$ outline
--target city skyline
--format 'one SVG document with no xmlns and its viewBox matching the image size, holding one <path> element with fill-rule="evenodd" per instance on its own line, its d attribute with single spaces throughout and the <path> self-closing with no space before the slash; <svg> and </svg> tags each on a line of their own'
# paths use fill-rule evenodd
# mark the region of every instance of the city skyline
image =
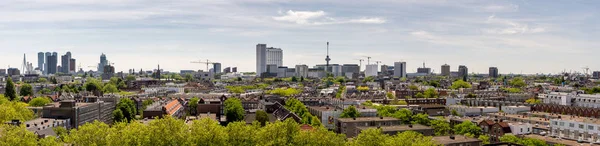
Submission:
<svg viewBox="0 0 600 146">
<path fill-rule="evenodd" d="M 424 62 L 438 74 L 442 64 L 449 64 L 451 71 L 457 71 L 458 65 L 466 65 L 470 72 L 487 73 L 490 66 L 497 67 L 500 74 L 518 73 L 550 73 L 555 74 L 564 70 L 581 72 L 583 67 L 588 66 L 592 70 L 600 70 L 594 55 L 600 53 L 592 37 L 599 34 L 595 26 L 598 20 L 593 6 L 599 2 L 564 3 L 541 1 L 453 1 L 406 1 L 379 1 L 375 3 L 358 1 L 350 3 L 343 1 L 320 2 L 316 1 L 291 2 L 255 1 L 182 2 L 173 0 L 168 6 L 131 1 L 104 1 L 100 2 L 58 1 L 37 2 L 26 6 L 17 1 L 1 1 L 0 5 L 5 6 L 0 12 L 0 47 L 3 53 L 0 68 L 21 66 L 23 52 L 27 54 L 28 62 L 37 62 L 35 55 L 39 52 L 57 52 L 62 55 L 68 51 L 76 54 L 77 62 L 85 70 L 97 70 L 86 66 L 96 66 L 101 53 L 107 54 L 118 72 L 133 69 L 152 70 L 160 63 L 165 70 L 176 71 L 190 69 L 203 71 L 206 66 L 188 63 L 199 59 L 220 62 L 223 67 L 235 67 L 244 72 L 255 72 L 255 46 L 258 42 L 285 49 L 283 66 L 293 67 L 298 64 L 306 64 L 312 67 L 317 64 L 325 64 L 326 42 L 330 42 L 331 64 L 359 64 L 356 59 L 371 56 L 373 61 L 383 61 L 379 65 L 391 65 L 395 62 L 407 62 L 406 72 L 414 72 Z M 362 70 L 367 65 L 363 61 Z"/>
</svg>

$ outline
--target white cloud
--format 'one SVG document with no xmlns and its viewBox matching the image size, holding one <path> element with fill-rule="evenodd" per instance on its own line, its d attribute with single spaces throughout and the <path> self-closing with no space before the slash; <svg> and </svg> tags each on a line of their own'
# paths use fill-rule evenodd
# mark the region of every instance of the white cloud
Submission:
<svg viewBox="0 0 600 146">
<path fill-rule="evenodd" d="M 302 25 L 317 25 L 340 24 L 355 23 L 368 24 L 381 24 L 386 22 L 386 18 L 376 17 L 350 18 L 351 19 L 345 18 L 335 18 L 327 16 L 327 13 L 323 11 L 297 11 L 289 10 L 283 14 L 280 10 L 279 14 L 283 16 L 271 17 L 277 21 L 290 22 Z"/>
<path fill-rule="evenodd" d="M 520 6 L 512 4 L 504 5 L 499 5 L 494 4 L 490 5 L 487 5 L 482 7 L 482 10 L 486 12 L 514 12 L 518 11 L 519 7 Z"/>
<path fill-rule="evenodd" d="M 489 28 L 483 29 L 483 32 L 489 34 L 500 34 L 504 35 L 521 34 L 526 34 L 541 33 L 546 31 L 546 28 L 537 26 L 531 27 L 526 23 L 521 23 L 513 20 L 497 18 L 496 17 L 495 15 L 490 15 L 492 16 L 489 16 L 485 23 L 492 26 L 492 28 Z"/>
</svg>

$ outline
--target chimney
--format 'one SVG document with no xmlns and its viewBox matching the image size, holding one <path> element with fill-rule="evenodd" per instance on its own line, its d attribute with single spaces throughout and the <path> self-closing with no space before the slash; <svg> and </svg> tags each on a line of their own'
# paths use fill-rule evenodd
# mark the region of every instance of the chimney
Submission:
<svg viewBox="0 0 600 146">
<path fill-rule="evenodd" d="M 356 120 L 356 117 L 353 117 L 353 120 Z"/>
<path fill-rule="evenodd" d="M 450 135 L 450 137 L 448 137 L 452 140 L 455 140 L 455 136 L 454 135 Z"/>
<path fill-rule="evenodd" d="M 409 128 L 413 128 L 413 125 L 411 124 L 408 125 Z"/>
</svg>

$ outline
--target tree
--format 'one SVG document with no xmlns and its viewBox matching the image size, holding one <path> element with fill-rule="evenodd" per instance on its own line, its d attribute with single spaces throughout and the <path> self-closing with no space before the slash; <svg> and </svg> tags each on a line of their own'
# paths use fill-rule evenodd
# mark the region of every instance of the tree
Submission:
<svg viewBox="0 0 600 146">
<path fill-rule="evenodd" d="M 28 103 L 30 105 L 28 106 L 37 107 L 41 107 L 46 105 L 53 102 L 52 101 L 50 98 L 46 97 L 37 97 L 33 99 Z"/>
<path fill-rule="evenodd" d="M 516 143 L 518 143 L 522 140 L 514 135 L 508 134 L 507 134 L 503 136 L 502 136 L 499 138 L 501 142 Z"/>
<path fill-rule="evenodd" d="M 197 112 L 198 102 L 201 100 L 197 97 L 193 97 L 193 99 L 192 97 L 188 103 L 188 106 L 190 110 L 190 114 L 194 115 L 198 114 L 195 112 Z"/>
<path fill-rule="evenodd" d="M 293 88 L 277 88 L 275 89 L 267 92 L 270 94 L 273 94 L 281 96 L 290 97 L 294 95 L 300 94 L 301 92 L 300 90 Z"/>
<path fill-rule="evenodd" d="M 415 98 L 423 98 L 427 97 L 423 94 L 419 92 L 419 94 L 418 92 L 415 96 Z"/>
<path fill-rule="evenodd" d="M 481 131 L 482 131 L 480 127 L 473 123 L 469 121 L 465 121 L 460 124 L 454 126 L 455 135 L 456 134 L 464 135 L 467 134 L 475 135 L 475 137 L 481 135 Z"/>
<path fill-rule="evenodd" d="M 509 81 L 509 85 L 510 85 L 517 88 L 521 88 L 526 86 L 527 85 L 521 77 L 516 77 Z"/>
<path fill-rule="evenodd" d="M 467 82 L 462 80 L 458 80 L 454 82 L 453 81 L 451 88 L 454 89 L 467 88 L 471 88 L 471 85 Z"/>
<path fill-rule="evenodd" d="M 451 115 L 456 116 L 460 116 L 460 114 L 454 109 L 451 110 Z"/>
<path fill-rule="evenodd" d="M 395 94 L 394 96 L 393 92 L 387 92 L 386 95 L 387 98 L 390 99 L 396 99 Z"/>
<path fill-rule="evenodd" d="M 302 146 L 306 145 L 315 146 L 342 146 L 345 144 L 346 138 L 344 135 L 331 132 L 324 128 L 318 127 L 316 127 L 316 128 L 310 131 L 301 131 L 293 137 L 292 142 L 293 143 L 289 145 L 295 145 Z"/>
<path fill-rule="evenodd" d="M 449 123 L 442 119 L 431 120 L 431 126 L 434 130 L 436 136 L 443 136 L 449 134 L 449 133 L 452 129 Z"/>
<path fill-rule="evenodd" d="M 27 130 L 26 127 L 22 126 L 15 126 L 7 124 L 0 124 L 0 133 L 2 133 L 2 136 L 0 136 L 0 145 L 13 146 L 37 146 L 37 136 L 33 133 Z"/>
<path fill-rule="evenodd" d="M 437 98 L 439 97 L 439 93 L 433 88 L 430 88 L 424 91 L 424 97 L 427 98 Z"/>
<path fill-rule="evenodd" d="M 419 87 L 415 85 L 409 85 L 408 87 L 409 89 L 414 91 L 419 90 Z"/>
<path fill-rule="evenodd" d="M 304 82 L 305 79 L 302 75 L 300 78 L 300 82 Z"/>
<path fill-rule="evenodd" d="M 220 126 L 218 122 L 213 120 L 209 118 L 201 118 L 203 119 L 193 121 L 191 126 L 191 130 L 190 144 L 188 145 L 228 145 L 226 141 L 230 138 L 229 137 L 228 133 L 225 127 Z"/>
<path fill-rule="evenodd" d="M 335 80 L 337 83 L 342 84 L 346 82 L 345 78 L 341 76 L 339 78 L 338 76 Z"/>
<path fill-rule="evenodd" d="M 242 121 L 244 118 L 245 111 L 243 107 L 240 99 L 236 98 L 229 98 L 225 101 L 224 106 L 225 104 L 225 115 L 228 123 L 229 122 Z"/>
<path fill-rule="evenodd" d="M 340 118 L 355 118 L 360 116 L 360 114 L 357 109 L 353 106 L 351 106 L 347 107 L 347 108 L 343 110 L 342 115 L 341 113 Z"/>
<path fill-rule="evenodd" d="M 363 80 L 364 83 L 371 82 L 373 82 L 375 78 L 374 76 L 367 76 L 369 77 L 365 77 Z"/>
<path fill-rule="evenodd" d="M 366 86 L 361 86 L 357 87 L 357 90 L 361 92 L 366 92 L 370 90 L 370 88 Z"/>
<path fill-rule="evenodd" d="M 403 108 L 392 114 L 392 118 L 393 117 L 401 120 L 403 124 L 404 123 L 407 124 L 411 122 L 412 115 L 412 111 L 409 110 L 405 108 Z"/>
<path fill-rule="evenodd" d="M 45 78 L 38 78 L 37 82 L 40 83 L 46 83 L 47 81 L 47 79 Z"/>
<path fill-rule="evenodd" d="M 349 142 L 348 143 L 349 146 L 382 146 L 386 145 L 386 140 L 388 140 L 390 136 L 382 133 L 380 129 L 371 128 L 361 132 L 356 138 Z"/>
<path fill-rule="evenodd" d="M 269 119 L 268 115 L 265 111 L 261 110 L 257 110 L 259 111 L 256 111 L 256 120 L 262 125 L 260 126 L 265 126 L 267 121 L 269 121 Z"/>
<path fill-rule="evenodd" d="M 430 125 L 430 119 L 429 119 L 427 114 L 424 114 L 420 113 L 422 114 L 417 114 L 412 116 L 412 122 L 413 124 Z"/>
<path fill-rule="evenodd" d="M 108 84 L 104 86 L 103 91 L 105 93 L 115 93 L 119 92 L 119 91 L 115 85 L 111 84 Z"/>
<path fill-rule="evenodd" d="M 87 78 L 85 83 L 84 85 L 84 89 L 85 87 L 86 91 L 93 92 L 98 92 L 102 90 L 102 85 L 99 81 L 94 78 L 90 78 L 92 77 L 88 78 Z"/>
<path fill-rule="evenodd" d="M 528 99 L 524 102 L 531 104 L 539 104 L 543 102 L 539 99 L 531 98 L 529 99 Z"/>
<path fill-rule="evenodd" d="M 228 141 L 230 145 L 239 146 L 251 146 L 258 145 L 257 141 L 258 139 L 256 136 L 257 132 L 262 129 L 258 129 L 261 127 L 259 123 L 255 122 L 251 125 L 247 125 L 246 122 L 241 121 L 239 122 L 234 122 L 227 124 L 226 130 L 228 133 Z"/>
<path fill-rule="evenodd" d="M 124 119 L 120 120 L 121 121 L 125 122 L 129 122 L 135 119 L 135 116 L 137 112 L 136 110 L 137 110 L 135 103 L 131 99 L 127 98 L 121 98 L 119 101 L 119 102 L 116 107 L 118 109 L 114 110 L 119 110 L 122 112 Z M 114 112 L 112 113 L 114 114 L 116 113 Z M 116 114 L 118 114 L 118 111 L 117 112 Z"/>
<path fill-rule="evenodd" d="M 53 130 L 60 139 L 60 141 L 63 141 L 65 136 L 69 135 L 68 134 L 68 130 L 64 127 L 58 126 L 59 127 L 54 127 Z"/>
<path fill-rule="evenodd" d="M 71 131 L 69 135 L 65 137 L 65 141 L 66 143 L 70 143 L 76 145 L 108 145 L 109 139 L 105 137 L 110 135 L 114 133 L 112 128 L 111 128 L 106 124 L 102 122 L 97 121 L 93 121 L 95 122 L 85 124 Z"/>
<path fill-rule="evenodd" d="M 126 119 L 123 113 L 120 109 L 117 109 L 113 111 L 113 120 L 116 122 L 121 122 L 126 121 Z"/>
<path fill-rule="evenodd" d="M 297 77 L 294 76 L 291 78 L 291 82 L 298 82 L 298 81 Z"/>
<path fill-rule="evenodd" d="M 16 99 L 17 98 L 16 89 L 15 91 L 15 86 L 11 78 L 12 77 L 8 77 L 6 81 L 5 90 L 4 96 L 8 98 L 10 101 L 11 99 L 11 101 Z"/>
<path fill-rule="evenodd" d="M 20 96 L 33 96 L 33 89 L 31 85 L 29 84 L 22 84 L 20 90 Z"/>
<path fill-rule="evenodd" d="M 431 146 L 440 145 L 433 141 L 431 136 L 425 136 L 420 133 L 413 131 L 406 131 L 393 136 L 392 136 L 388 139 L 386 139 L 386 144 L 384 145 L 389 145 L 408 146 Z"/>
<path fill-rule="evenodd" d="M 482 141 L 484 145 L 489 144 L 490 144 L 490 139 L 489 141 L 490 137 L 486 135 L 481 135 L 477 138 Z"/>
</svg>

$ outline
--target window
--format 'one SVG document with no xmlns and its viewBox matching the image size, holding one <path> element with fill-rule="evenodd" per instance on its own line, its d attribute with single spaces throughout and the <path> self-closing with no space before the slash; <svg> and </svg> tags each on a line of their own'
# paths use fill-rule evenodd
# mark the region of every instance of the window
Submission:
<svg viewBox="0 0 600 146">
<path fill-rule="evenodd" d="M 558 122 L 554 121 L 553 122 L 552 121 L 553 125 L 558 125 Z"/>
<path fill-rule="evenodd" d="M 560 126 L 564 126 L 564 122 L 560 122 Z"/>
<path fill-rule="evenodd" d="M 569 127 L 574 127 L 574 123 L 569 123 Z"/>
<path fill-rule="evenodd" d="M 579 127 L 580 129 L 584 129 L 584 125 L 583 124 L 579 124 Z"/>
<path fill-rule="evenodd" d="M 594 128 L 594 126 L 590 125 L 588 125 L 588 129 L 591 130 L 595 129 Z"/>
</svg>

